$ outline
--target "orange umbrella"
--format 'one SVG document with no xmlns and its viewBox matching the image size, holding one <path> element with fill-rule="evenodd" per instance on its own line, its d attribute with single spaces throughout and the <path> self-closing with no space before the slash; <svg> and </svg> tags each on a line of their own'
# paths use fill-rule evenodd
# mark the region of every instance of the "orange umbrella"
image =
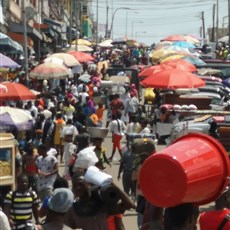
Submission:
<svg viewBox="0 0 230 230">
<path fill-rule="evenodd" d="M 94 60 L 94 57 L 93 57 L 89 54 L 83 52 L 77 51 L 69 51 L 68 54 L 70 54 L 74 57 L 81 63 L 92 61 Z"/>
<path fill-rule="evenodd" d="M 187 61 L 182 59 L 175 59 L 173 60 L 167 61 L 161 64 L 161 65 L 165 65 L 170 66 L 174 68 L 187 71 L 192 72 L 196 72 L 197 70 L 197 68 L 195 67 L 196 66 Z"/>
<path fill-rule="evenodd" d="M 192 64 L 182 59 L 176 59 L 174 60 L 170 60 L 172 61 L 165 62 L 159 65 L 153 66 L 150 67 L 142 71 L 138 76 L 141 77 L 147 77 L 155 73 L 165 70 L 175 69 L 185 71 L 191 72 L 195 72 L 197 71 L 196 67 Z"/>
<path fill-rule="evenodd" d="M 22 84 L 13 82 L 2 82 L 4 83 L 0 83 L 7 88 L 7 91 L 3 92 L 1 90 L 0 95 L 0 100 L 27 100 L 36 99 L 36 95 L 31 92 L 29 88 L 28 88 Z"/>
<path fill-rule="evenodd" d="M 189 72 L 175 69 L 171 70 L 165 70 L 155 73 L 141 81 L 141 85 L 145 87 L 158 88 L 167 89 L 188 88 L 197 88 L 205 85 L 205 81 L 201 79 L 195 75 Z"/>
</svg>

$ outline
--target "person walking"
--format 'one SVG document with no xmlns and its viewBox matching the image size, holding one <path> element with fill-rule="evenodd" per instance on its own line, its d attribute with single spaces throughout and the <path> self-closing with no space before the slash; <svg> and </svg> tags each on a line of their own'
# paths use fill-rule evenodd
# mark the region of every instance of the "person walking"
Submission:
<svg viewBox="0 0 230 230">
<path fill-rule="evenodd" d="M 29 190 L 29 181 L 27 175 L 23 174 L 20 174 L 17 178 L 17 189 L 14 191 L 10 191 L 6 196 L 4 202 L 4 212 L 8 218 L 11 228 L 12 229 L 22 230 L 33 229 L 34 224 L 33 223 L 32 216 L 34 216 L 35 222 L 37 224 L 39 224 L 38 212 L 39 202 L 38 197 L 35 191 L 33 191 Z"/>
<path fill-rule="evenodd" d="M 86 230 L 109 230 L 108 221 L 108 216 L 116 215 L 123 213 L 128 209 L 135 208 L 135 204 L 129 199 L 127 195 L 123 192 L 114 184 L 112 184 L 114 191 L 120 198 L 120 202 L 111 202 L 111 203 L 104 201 L 102 197 L 99 194 L 98 188 L 95 188 L 95 186 L 91 186 L 85 181 L 83 172 L 75 174 L 72 178 L 72 190 L 76 198 L 77 198 L 65 216 L 65 224 L 70 227 L 74 229 L 78 228 Z"/>
<path fill-rule="evenodd" d="M 118 150 L 121 158 L 122 156 L 121 147 L 121 143 L 122 136 L 124 136 L 126 130 L 126 126 L 122 120 L 121 119 L 121 113 L 118 112 L 115 116 L 115 114 L 112 115 L 112 120 L 109 126 L 109 129 L 112 134 L 112 138 L 113 146 L 111 157 L 109 159 L 111 162 L 113 159 L 114 155 L 116 151 L 117 148 Z"/>
<path fill-rule="evenodd" d="M 46 196 L 48 196 L 52 195 L 53 184 L 57 176 L 58 172 L 58 161 L 56 157 L 47 154 L 47 149 L 45 145 L 43 144 L 38 147 L 38 150 L 39 156 L 36 161 L 36 162 L 38 170 L 38 181 L 37 186 L 39 198 L 40 198 L 42 202 Z"/>
<path fill-rule="evenodd" d="M 62 117 L 62 112 L 60 111 L 56 113 L 56 120 L 54 121 L 55 125 L 54 130 L 54 147 L 56 148 L 58 156 L 59 154 L 60 156 L 60 158 L 62 162 L 63 156 L 64 141 L 63 138 L 61 136 L 63 128 L 66 124 L 66 123 Z"/>
<path fill-rule="evenodd" d="M 47 205 L 47 214 L 45 222 L 42 226 L 41 224 L 41 230 L 72 230 L 68 226 L 64 224 L 64 221 L 65 215 L 72 206 L 74 201 L 74 196 L 72 192 L 67 188 L 59 188 L 55 189 L 53 194 L 49 199 Z"/>
<path fill-rule="evenodd" d="M 29 182 L 29 188 L 33 188 L 31 189 L 37 192 L 37 182 L 38 172 L 36 162 L 38 155 L 35 151 L 34 148 L 34 146 L 32 142 L 30 142 L 27 147 L 28 149 L 26 153 L 22 155 L 22 172 L 28 176 Z"/>
<path fill-rule="evenodd" d="M 117 179 L 120 180 L 122 173 L 122 182 L 123 188 L 125 193 L 135 199 L 135 184 L 134 184 L 132 179 L 133 165 L 134 162 L 137 157 L 133 152 L 132 148 L 128 148 L 127 150 L 122 156 L 118 173 Z"/>
</svg>

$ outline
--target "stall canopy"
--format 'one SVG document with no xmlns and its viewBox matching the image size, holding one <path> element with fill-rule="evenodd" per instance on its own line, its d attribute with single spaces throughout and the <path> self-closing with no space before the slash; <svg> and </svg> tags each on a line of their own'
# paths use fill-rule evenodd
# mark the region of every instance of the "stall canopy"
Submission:
<svg viewBox="0 0 230 230">
<path fill-rule="evenodd" d="M 14 40 L 18 41 L 19 43 L 23 45 L 24 41 L 24 39 L 23 35 L 18 33 L 8 32 L 7 35 Z M 34 44 L 32 39 L 31 38 L 27 36 L 27 44 L 30 48 L 33 47 Z"/>
<path fill-rule="evenodd" d="M 27 26 L 27 32 L 28 36 L 30 36 L 34 41 L 34 39 L 37 40 L 39 39 L 42 40 L 42 36 L 41 33 L 34 28 L 29 26 L 28 24 Z M 9 25 L 10 32 L 11 31 L 15 33 L 18 33 L 23 34 L 24 31 L 23 24 L 15 23 L 16 22 L 11 22 Z"/>
</svg>

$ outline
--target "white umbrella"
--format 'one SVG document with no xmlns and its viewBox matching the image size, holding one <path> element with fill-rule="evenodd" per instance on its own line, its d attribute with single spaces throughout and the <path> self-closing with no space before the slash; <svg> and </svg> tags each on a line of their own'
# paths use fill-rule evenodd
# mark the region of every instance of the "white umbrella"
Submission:
<svg viewBox="0 0 230 230">
<path fill-rule="evenodd" d="M 0 109 L 0 130 L 3 131 L 7 131 L 16 129 L 19 131 L 24 130 L 28 130 L 32 129 L 34 122 L 34 118 L 27 112 L 22 109 L 8 107 L 6 106 L 1 106 Z"/>
<path fill-rule="evenodd" d="M 84 52 L 91 52 L 94 50 L 92 48 L 85 45 L 77 45 L 77 51 Z M 72 51 L 76 50 L 76 46 L 75 45 L 71 45 L 71 46 L 68 50 L 68 51 Z"/>
<path fill-rule="evenodd" d="M 105 40 L 98 44 L 98 46 L 102 47 L 106 47 L 104 48 L 109 47 L 113 47 L 113 45 L 111 44 L 113 40 L 109 39 L 107 40 Z"/>
<path fill-rule="evenodd" d="M 68 67 L 71 67 L 81 65 L 75 57 L 67 53 L 55 53 L 47 57 L 44 61 L 45 62 L 53 63 L 58 64 L 62 64 L 60 60 L 61 59 L 64 65 Z"/>
</svg>

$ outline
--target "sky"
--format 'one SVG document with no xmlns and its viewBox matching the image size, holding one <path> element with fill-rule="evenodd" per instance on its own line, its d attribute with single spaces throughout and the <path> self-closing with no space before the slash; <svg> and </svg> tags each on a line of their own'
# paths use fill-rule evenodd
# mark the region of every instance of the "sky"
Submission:
<svg viewBox="0 0 230 230">
<path fill-rule="evenodd" d="M 113 31 L 113 38 L 118 38 L 127 36 L 129 39 L 133 38 L 140 42 L 143 42 L 150 46 L 153 43 L 157 43 L 162 39 L 173 34 L 191 34 L 200 37 L 200 31 L 202 27 L 202 10 L 204 13 L 204 19 L 206 31 L 208 27 L 212 27 L 213 23 L 213 5 L 218 5 L 218 27 L 228 27 L 228 0 L 195 0 L 191 1 L 183 0 L 111 0 L 98 0 L 98 13 L 99 35 L 105 36 L 105 32 L 102 25 L 106 25 L 106 9 L 107 3 L 109 8 L 108 19 L 108 27 L 111 27 L 112 16 L 114 12 Z M 97 9 L 97 0 L 93 0 L 93 13 L 96 21 Z M 121 8 L 129 8 L 129 10 L 123 9 Z M 217 18 L 214 19 L 216 25 Z M 216 10 L 215 13 L 217 15 Z"/>
</svg>

